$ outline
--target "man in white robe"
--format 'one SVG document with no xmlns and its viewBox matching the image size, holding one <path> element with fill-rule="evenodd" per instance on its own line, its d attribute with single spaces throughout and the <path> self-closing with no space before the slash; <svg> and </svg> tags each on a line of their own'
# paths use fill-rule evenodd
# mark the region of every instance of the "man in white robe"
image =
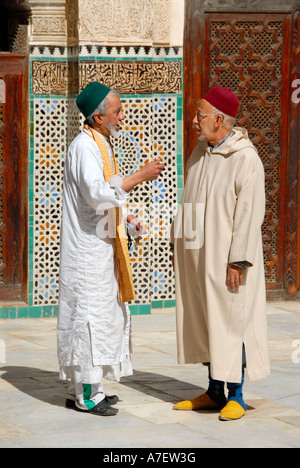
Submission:
<svg viewBox="0 0 300 468">
<path fill-rule="evenodd" d="M 117 414 L 118 410 L 112 407 L 118 400 L 117 395 L 105 396 L 102 378 L 118 380 L 123 376 L 132 374 L 132 369 L 130 352 L 131 325 L 129 308 L 125 298 L 135 297 L 127 293 L 132 286 L 126 235 L 124 240 L 116 232 L 116 227 L 113 223 L 115 213 L 126 205 L 131 190 L 140 182 L 157 179 L 164 165 L 157 161 L 148 163 L 135 173 L 125 177 L 118 173 L 109 138 L 118 136 L 121 128 L 121 122 L 125 118 L 119 96 L 116 92 L 97 82 L 88 85 L 77 98 L 77 105 L 86 118 L 84 130 L 72 141 L 67 153 L 64 170 L 63 205 L 61 230 L 60 293 L 57 333 L 60 379 L 70 381 L 66 402 L 66 406 L 94 414 L 108 416 Z M 125 269 L 129 279 L 122 284 L 121 253 L 126 259 Z M 139 230 L 138 220 L 129 214 L 127 220 Z M 123 226 L 123 220 L 118 220 L 119 226 Z M 123 290 L 123 299 L 120 290 L 122 285 Z"/>
<path fill-rule="evenodd" d="M 185 187 L 180 209 L 173 223 L 171 242 L 174 247 L 174 266 L 175 270 L 178 357 L 179 363 L 202 363 L 208 365 L 209 385 L 207 392 L 193 399 L 177 403 L 173 408 L 179 410 L 220 409 L 220 420 L 235 420 L 245 415 L 246 407 L 243 396 L 244 369 L 246 365 L 249 381 L 269 376 L 270 371 L 268 358 L 265 287 L 261 227 L 264 219 L 265 203 L 264 169 L 257 152 L 244 129 L 233 126 L 238 111 L 239 101 L 232 91 L 221 87 L 214 87 L 200 100 L 193 123 L 199 142 L 187 163 Z M 227 383 L 228 398 L 225 394 L 225 382 Z"/>
</svg>

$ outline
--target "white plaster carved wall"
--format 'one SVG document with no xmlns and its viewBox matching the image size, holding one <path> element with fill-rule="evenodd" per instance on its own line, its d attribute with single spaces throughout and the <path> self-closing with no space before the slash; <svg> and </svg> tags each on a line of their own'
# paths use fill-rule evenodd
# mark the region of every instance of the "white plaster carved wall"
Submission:
<svg viewBox="0 0 300 468">
<path fill-rule="evenodd" d="M 169 18 L 170 26 L 170 46 L 183 46 L 184 19 L 185 0 L 172 0 L 171 9 L 170 20 Z"/>
<path fill-rule="evenodd" d="M 57 14 L 55 15 L 50 15 L 40 14 L 32 17 L 32 31 L 34 35 L 45 35 L 66 36 L 66 19 L 64 14 L 62 15 Z"/>
<path fill-rule="evenodd" d="M 28 2 L 31 9 L 31 18 L 29 32 L 29 44 L 63 46 L 77 44 L 107 44 L 172 45 L 181 46 L 183 41 L 184 0 L 53 0 L 46 2 L 37 0 Z"/>
<path fill-rule="evenodd" d="M 49 2 L 43 2 L 38 0 L 36 1 L 28 2 L 31 9 L 31 19 L 29 29 L 29 41 L 32 45 L 36 44 L 40 45 L 44 44 L 51 45 L 66 46 L 68 41 L 67 28 L 66 1 L 70 0 L 53 0 Z"/>
<path fill-rule="evenodd" d="M 135 43 L 144 44 L 170 44 L 170 14 L 171 0 L 79 0 L 79 38 L 81 43 L 122 43 L 131 44 Z"/>
</svg>

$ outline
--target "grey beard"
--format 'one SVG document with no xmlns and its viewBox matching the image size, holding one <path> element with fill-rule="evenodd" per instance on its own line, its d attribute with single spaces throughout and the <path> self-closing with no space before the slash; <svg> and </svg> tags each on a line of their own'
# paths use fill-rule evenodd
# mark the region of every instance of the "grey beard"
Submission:
<svg viewBox="0 0 300 468">
<path fill-rule="evenodd" d="M 111 124 L 107 124 L 107 127 L 110 132 L 111 136 L 114 138 L 119 138 L 121 133 L 120 130 L 116 130 L 114 126 Z"/>
</svg>

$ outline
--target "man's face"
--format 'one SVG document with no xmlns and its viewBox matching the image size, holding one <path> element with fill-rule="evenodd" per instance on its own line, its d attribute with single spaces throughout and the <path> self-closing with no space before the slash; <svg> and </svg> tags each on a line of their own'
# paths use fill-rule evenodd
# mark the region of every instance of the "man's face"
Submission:
<svg viewBox="0 0 300 468">
<path fill-rule="evenodd" d="M 198 102 L 196 114 L 193 120 L 193 127 L 196 131 L 197 136 L 199 142 L 204 140 L 209 141 L 215 132 L 215 128 L 214 124 L 216 119 L 216 115 L 212 113 L 213 109 L 210 103 L 203 99 Z"/>
<path fill-rule="evenodd" d="M 122 109 L 122 105 L 119 96 L 112 94 L 113 95 L 108 95 L 107 102 L 108 105 L 106 114 L 102 116 L 103 122 L 103 134 L 108 137 L 110 136 L 117 137 L 120 135 L 121 126 L 121 122 L 125 119 L 125 116 Z"/>
</svg>

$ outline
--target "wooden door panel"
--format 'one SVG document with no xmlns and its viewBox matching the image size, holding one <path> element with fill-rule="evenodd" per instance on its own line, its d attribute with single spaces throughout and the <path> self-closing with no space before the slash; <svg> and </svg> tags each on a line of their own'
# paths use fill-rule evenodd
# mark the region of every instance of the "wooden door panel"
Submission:
<svg viewBox="0 0 300 468">
<path fill-rule="evenodd" d="M 291 83 L 299 71 L 299 11 L 278 11 L 278 2 L 274 1 L 274 13 L 270 7 L 268 12 L 263 11 L 264 2 L 259 3 L 262 11 L 230 8 L 230 1 L 222 2 L 215 1 L 215 7 L 207 8 L 207 2 L 196 1 L 186 3 L 186 19 L 184 45 L 184 90 L 185 140 L 184 155 L 187 160 L 197 142 L 192 130 L 191 122 L 197 100 L 211 88 L 218 85 L 231 88 L 237 95 L 241 102 L 237 124 L 247 128 L 250 138 L 258 150 L 265 168 L 266 178 L 266 213 L 263 230 L 265 273 L 269 299 L 291 298 L 300 296 L 297 292 L 300 284 L 299 243 L 300 238 L 298 217 L 299 153 L 299 111 L 291 101 Z"/>
<path fill-rule="evenodd" d="M 246 14 L 230 14 L 212 15 L 207 19 L 210 34 L 209 88 L 218 85 L 233 88 L 242 103 L 239 112 L 238 125 L 247 128 L 250 138 L 256 147 L 265 168 L 266 176 L 266 215 L 262 230 L 263 234 L 265 269 L 266 281 L 269 289 L 279 289 L 283 287 L 283 257 L 284 226 L 279 222 L 281 215 L 281 200 L 285 200 L 285 177 L 281 177 L 286 165 L 286 154 L 283 150 L 287 146 L 282 144 L 281 137 L 287 134 L 281 130 L 287 122 L 282 120 L 282 112 L 288 108 L 287 95 L 285 91 L 286 84 L 283 79 L 284 53 L 289 47 L 289 18 L 281 14 L 251 14 L 251 18 Z M 281 187 L 278 181 L 282 180 Z M 281 196 L 279 200 L 279 188 Z"/>
<path fill-rule="evenodd" d="M 0 78 L 3 91 L 0 106 L 0 301 L 26 301 L 27 283 L 27 228 L 28 224 L 27 213 L 28 196 L 27 191 L 28 186 L 27 182 L 28 172 L 27 168 L 28 136 L 28 72 L 27 57 L 21 56 L 0 54 Z"/>
</svg>

